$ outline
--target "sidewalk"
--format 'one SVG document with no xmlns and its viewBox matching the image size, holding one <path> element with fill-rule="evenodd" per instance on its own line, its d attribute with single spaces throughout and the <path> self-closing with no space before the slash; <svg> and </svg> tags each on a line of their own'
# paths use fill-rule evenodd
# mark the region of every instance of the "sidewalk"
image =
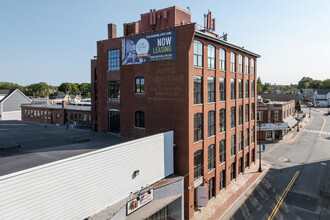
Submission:
<svg viewBox="0 0 330 220">
<path fill-rule="evenodd" d="M 288 144 L 294 142 L 299 135 L 300 134 L 301 134 L 306 125 L 314 118 L 312 117 L 306 116 L 299 124 L 299 131 L 297 131 L 297 127 L 293 128 L 292 131 L 288 132 L 283 138 L 283 140 L 281 140 L 277 143 L 284 143 Z"/>
<path fill-rule="evenodd" d="M 199 211 L 195 211 L 194 216 L 192 219 L 197 220 L 215 219 L 219 219 L 227 213 L 230 209 L 247 191 L 251 187 L 260 179 L 267 173 L 271 165 L 263 161 L 262 162 L 262 168 L 263 172 L 261 173 L 258 172 L 259 165 L 259 161 L 257 160 L 255 165 L 253 165 L 249 168 L 245 170 L 244 174 L 239 175 L 236 181 L 234 180 L 214 198 L 208 201 L 207 207 L 201 207 Z"/>
</svg>

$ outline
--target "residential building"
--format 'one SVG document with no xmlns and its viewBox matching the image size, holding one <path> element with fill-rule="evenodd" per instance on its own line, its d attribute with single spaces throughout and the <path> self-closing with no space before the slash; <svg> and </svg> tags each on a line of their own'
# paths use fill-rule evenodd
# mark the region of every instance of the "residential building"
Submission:
<svg viewBox="0 0 330 220">
<path fill-rule="evenodd" d="M 66 129 L 60 126 L 47 126 L 47 128 L 40 124 L 21 121 L 0 122 L 1 131 L 0 136 L 0 219 L 86 219 L 90 220 L 105 219 L 168 219 L 183 220 L 183 177 L 173 174 L 173 130 L 133 140 L 114 134 L 103 134 L 81 129 Z"/>
<path fill-rule="evenodd" d="M 330 105 L 330 89 L 316 89 L 314 93 L 314 106 L 317 107 L 326 107 Z"/>
<path fill-rule="evenodd" d="M 257 94 L 260 95 L 263 100 L 270 99 L 268 100 L 275 101 L 288 101 L 295 100 L 295 102 L 298 102 L 298 95 L 296 94 Z"/>
<path fill-rule="evenodd" d="M 257 110 L 257 117 L 258 125 L 257 129 L 258 133 L 258 138 L 263 141 L 274 141 L 283 139 L 284 135 L 289 131 L 297 124 L 297 120 L 294 118 L 295 112 L 295 100 L 287 101 L 272 101 L 267 99 L 263 100 L 259 95 L 258 99 Z"/>
<path fill-rule="evenodd" d="M 29 104 L 21 105 L 21 117 L 23 121 L 35 122 L 40 123 L 49 124 L 72 125 L 79 127 L 91 128 L 91 106 L 85 106 L 67 105 L 66 101 L 62 101 L 62 104 Z"/>
<path fill-rule="evenodd" d="M 23 94 L 20 90 L 16 89 L 11 89 L 9 90 L 0 90 L 0 121 L 3 120 L 21 120 L 21 107 L 20 109 L 21 104 L 24 104 L 32 102 L 31 101 L 28 97 Z"/>
<path fill-rule="evenodd" d="M 313 102 L 314 100 L 314 90 L 312 89 L 299 89 L 297 95 L 298 95 L 298 99 L 304 101 Z"/>
<path fill-rule="evenodd" d="M 225 41 L 226 36 L 219 37 L 215 32 L 215 20 L 211 16 L 211 11 L 205 18 L 206 27 L 191 22 L 191 13 L 180 8 L 175 6 L 155 11 L 142 14 L 140 20 L 132 23 L 124 24 L 124 36 L 116 37 L 116 24 L 108 24 L 108 39 L 97 42 L 97 55 L 91 62 L 91 72 L 92 126 L 94 131 L 103 132 L 119 131 L 121 135 L 135 138 L 169 130 L 173 130 L 175 147 L 174 154 L 174 173 L 185 177 L 185 218 L 192 218 L 199 199 L 197 193 L 199 187 L 207 187 L 207 200 L 211 199 L 239 176 L 238 161 L 243 157 L 242 171 L 255 162 L 256 154 L 256 97 L 257 59 L 261 56 L 244 48 Z M 243 132 L 243 137 L 248 135 L 249 139 L 243 138 L 245 148 L 239 149 L 238 144 L 239 132 Z M 237 120 L 239 109 L 242 109 L 242 120 Z"/>
</svg>

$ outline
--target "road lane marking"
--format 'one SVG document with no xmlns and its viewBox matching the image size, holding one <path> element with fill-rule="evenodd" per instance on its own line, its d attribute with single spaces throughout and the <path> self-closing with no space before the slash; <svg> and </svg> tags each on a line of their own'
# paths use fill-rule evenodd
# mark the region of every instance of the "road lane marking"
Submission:
<svg viewBox="0 0 330 220">
<path fill-rule="evenodd" d="M 304 129 L 303 132 L 317 133 L 326 135 L 330 135 L 330 132 L 323 131 L 321 132 L 318 130 L 314 130 Z"/>
<path fill-rule="evenodd" d="M 323 124 L 320 130 L 320 132 L 318 136 L 320 136 L 324 128 L 326 121 L 326 120 L 322 115 L 321 118 L 323 118 L 324 122 L 323 120 Z"/>
<path fill-rule="evenodd" d="M 280 198 L 280 199 L 274 208 L 268 219 L 268 220 L 272 220 L 275 216 L 284 199 L 289 191 L 291 187 L 297 178 L 300 172 L 301 171 L 296 171 L 296 172 L 288 185 Z"/>
</svg>

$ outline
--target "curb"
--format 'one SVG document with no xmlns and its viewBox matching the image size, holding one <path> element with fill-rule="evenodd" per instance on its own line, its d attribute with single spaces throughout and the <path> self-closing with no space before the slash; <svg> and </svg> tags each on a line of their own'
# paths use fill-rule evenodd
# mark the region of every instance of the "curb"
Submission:
<svg viewBox="0 0 330 220">
<path fill-rule="evenodd" d="M 247 189 L 230 205 L 232 206 L 229 206 L 226 210 L 218 219 L 219 220 L 221 220 L 228 212 L 237 202 L 241 199 L 254 184 L 261 178 L 265 176 L 268 172 L 270 168 L 270 167 L 267 166 L 267 168 L 264 172 L 263 171 L 261 175 L 257 177 Z"/>
<path fill-rule="evenodd" d="M 314 117 L 311 117 L 311 118 L 306 125 L 302 128 L 298 134 L 297 136 L 296 134 L 296 136 L 292 142 L 293 144 L 300 135 L 301 137 L 301 135 L 306 127 L 308 125 L 312 122 L 310 121 L 313 121 Z"/>
</svg>

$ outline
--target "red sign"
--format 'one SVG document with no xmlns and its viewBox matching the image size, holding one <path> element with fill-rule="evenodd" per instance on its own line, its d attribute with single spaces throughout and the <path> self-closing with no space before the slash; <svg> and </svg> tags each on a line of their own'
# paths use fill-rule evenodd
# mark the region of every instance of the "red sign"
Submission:
<svg viewBox="0 0 330 220">
<path fill-rule="evenodd" d="M 142 207 L 153 200 L 153 190 L 150 190 L 150 194 L 147 192 L 139 196 L 140 199 L 138 200 L 137 198 L 127 203 L 127 215 L 131 214 L 133 212 Z"/>
</svg>

